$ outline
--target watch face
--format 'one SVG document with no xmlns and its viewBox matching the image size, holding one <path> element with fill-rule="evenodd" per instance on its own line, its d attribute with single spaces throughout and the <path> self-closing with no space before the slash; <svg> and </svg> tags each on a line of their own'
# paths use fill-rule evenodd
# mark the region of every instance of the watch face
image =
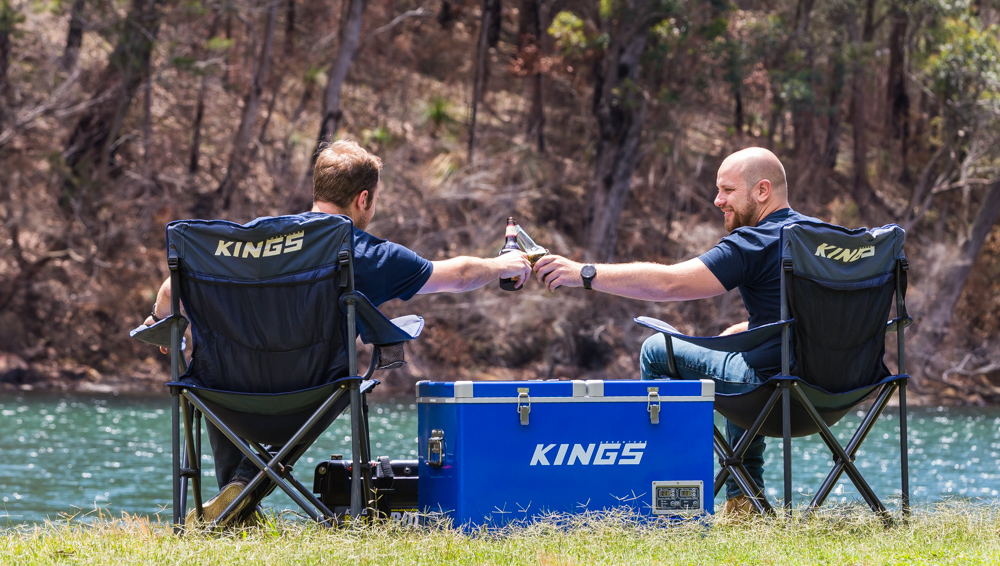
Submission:
<svg viewBox="0 0 1000 566">
<path fill-rule="evenodd" d="M 591 265 L 585 265 L 581 270 L 581 276 L 584 278 L 593 278 L 596 274 L 596 270 L 595 266 Z"/>
</svg>

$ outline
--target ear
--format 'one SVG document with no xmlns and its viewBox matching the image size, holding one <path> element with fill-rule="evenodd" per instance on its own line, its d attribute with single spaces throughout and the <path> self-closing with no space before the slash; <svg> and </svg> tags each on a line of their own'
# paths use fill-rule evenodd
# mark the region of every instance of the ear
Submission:
<svg viewBox="0 0 1000 566">
<path fill-rule="evenodd" d="M 767 179 L 762 179 L 757 185 L 754 191 L 754 196 L 758 202 L 766 202 L 770 198 L 772 191 L 771 182 Z"/>
<path fill-rule="evenodd" d="M 367 210 L 366 204 L 368 200 L 369 190 L 363 190 L 356 196 L 353 203 L 358 210 Z"/>
</svg>

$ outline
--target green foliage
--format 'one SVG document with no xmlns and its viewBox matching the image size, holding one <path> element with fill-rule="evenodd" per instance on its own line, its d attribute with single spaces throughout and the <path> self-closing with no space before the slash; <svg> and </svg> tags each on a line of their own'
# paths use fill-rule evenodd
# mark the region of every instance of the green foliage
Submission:
<svg viewBox="0 0 1000 566">
<path fill-rule="evenodd" d="M 217 36 L 208 40 L 206 44 L 206 48 L 212 51 L 221 52 L 227 51 L 232 48 L 234 40 L 219 36 Z"/>
<path fill-rule="evenodd" d="M 190 71 L 195 68 L 195 65 L 198 61 L 198 59 L 190 56 L 176 56 L 171 59 L 171 65 L 175 67 L 183 70 Z"/>
<path fill-rule="evenodd" d="M 600 0 L 599 5 L 599 14 L 602 19 L 610 19 L 614 17 L 616 13 L 621 10 L 620 6 L 624 3 L 620 0 Z"/>
<path fill-rule="evenodd" d="M 384 125 L 380 125 L 372 129 L 364 129 L 362 132 L 362 145 L 376 150 L 382 150 L 391 144 L 395 138 L 394 134 Z"/>
<path fill-rule="evenodd" d="M 966 108 L 970 106 L 985 106 L 996 111 L 996 104 L 1000 91 L 1000 27 L 993 25 L 982 31 L 970 20 L 947 18 L 942 29 L 947 39 L 939 44 L 935 53 L 927 59 L 926 70 L 932 91 L 953 108 Z"/>
<path fill-rule="evenodd" d="M 19 7 L 13 6 L 10 0 L 0 0 L 0 32 L 4 32 L 13 35 L 17 33 L 17 26 L 25 22 L 25 16 L 19 11 Z"/>
<path fill-rule="evenodd" d="M 325 76 L 325 67 L 315 63 L 308 68 L 303 76 L 303 81 L 305 85 L 316 85 L 322 83 Z"/>
<path fill-rule="evenodd" d="M 556 49 L 565 56 L 581 56 L 591 42 L 584 31 L 584 21 L 571 11 L 560 11 L 554 18 L 547 31 L 554 39 Z"/>
<path fill-rule="evenodd" d="M 422 123 L 426 124 L 430 123 L 432 127 L 432 134 L 435 135 L 443 129 L 446 129 L 457 122 L 453 115 L 453 106 L 451 102 L 447 97 L 440 95 L 433 95 L 430 100 L 425 103 L 421 115 Z"/>
</svg>

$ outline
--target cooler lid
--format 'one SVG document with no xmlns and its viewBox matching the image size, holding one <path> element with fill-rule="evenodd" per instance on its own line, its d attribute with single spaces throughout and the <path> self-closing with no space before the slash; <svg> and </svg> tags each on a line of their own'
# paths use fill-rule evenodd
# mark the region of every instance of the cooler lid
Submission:
<svg viewBox="0 0 1000 566">
<path fill-rule="evenodd" d="M 574 380 L 570 381 L 467 381 L 445 382 L 421 381 L 417 383 L 417 403 L 517 403 L 520 395 L 527 394 L 533 403 L 588 402 L 647 402 L 650 394 L 658 394 L 660 402 L 673 402 L 714 401 L 715 383 L 710 380 Z"/>
</svg>

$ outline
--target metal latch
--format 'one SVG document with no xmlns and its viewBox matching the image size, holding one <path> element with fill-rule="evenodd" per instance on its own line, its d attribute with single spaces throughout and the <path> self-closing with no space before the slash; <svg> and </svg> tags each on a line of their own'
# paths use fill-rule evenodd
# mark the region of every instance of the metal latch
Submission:
<svg viewBox="0 0 1000 566">
<path fill-rule="evenodd" d="M 427 462 L 429 466 L 439 467 L 443 466 L 444 454 L 444 435 L 443 430 L 437 429 L 432 429 L 428 444 L 428 451 Z"/>
<path fill-rule="evenodd" d="M 647 410 L 650 416 L 650 422 L 653 424 L 659 424 L 660 402 L 658 391 L 658 387 L 648 387 L 647 390 L 648 394 L 647 401 Z"/>
<path fill-rule="evenodd" d="M 517 412 L 519 413 L 521 425 L 529 425 L 530 399 L 528 395 L 528 388 L 518 388 Z"/>
</svg>

